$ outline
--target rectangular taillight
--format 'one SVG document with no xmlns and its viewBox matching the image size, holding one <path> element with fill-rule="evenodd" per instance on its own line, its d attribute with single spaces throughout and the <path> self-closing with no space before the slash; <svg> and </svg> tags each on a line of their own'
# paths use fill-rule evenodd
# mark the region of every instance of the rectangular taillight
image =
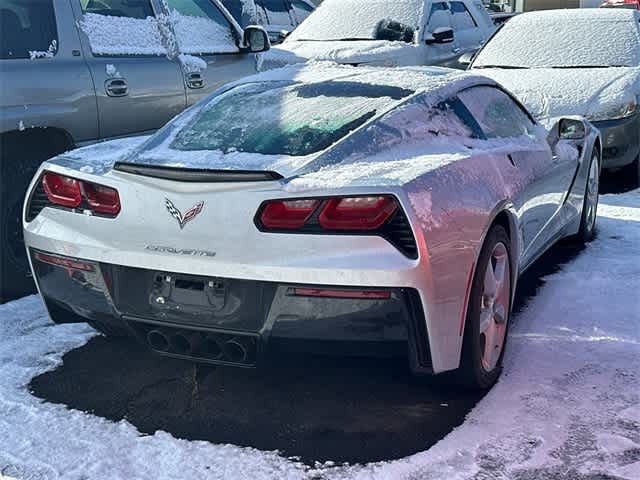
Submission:
<svg viewBox="0 0 640 480">
<path fill-rule="evenodd" d="M 103 216 L 114 217 L 118 215 L 121 209 L 121 205 L 119 195 L 116 189 L 98 184 L 77 179 L 56 173 L 47 171 L 43 175 L 41 180 L 42 186 L 48 200 L 51 204 L 73 209 L 80 208 Z"/>
</svg>

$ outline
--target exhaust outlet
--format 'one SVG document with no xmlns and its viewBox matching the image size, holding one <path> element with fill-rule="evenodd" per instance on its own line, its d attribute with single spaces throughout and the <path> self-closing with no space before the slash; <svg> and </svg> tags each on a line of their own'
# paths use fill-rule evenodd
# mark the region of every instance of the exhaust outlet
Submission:
<svg viewBox="0 0 640 480">
<path fill-rule="evenodd" d="M 177 354 L 184 355 L 192 353 L 197 350 L 199 346 L 202 341 L 201 335 L 196 333 L 188 334 L 177 333 L 171 336 L 169 341 L 171 349 Z"/>
<path fill-rule="evenodd" d="M 224 343 L 224 352 L 229 360 L 235 363 L 241 363 L 246 361 L 248 357 L 248 351 L 242 339 L 235 337 L 230 340 Z"/>
<path fill-rule="evenodd" d="M 167 352 L 170 347 L 169 339 L 162 331 L 158 330 L 151 330 L 147 335 L 147 341 L 150 347 L 155 350 L 163 352 Z"/>
<path fill-rule="evenodd" d="M 202 347 L 204 354 L 209 358 L 213 360 L 217 360 L 223 357 L 224 353 L 223 345 L 220 341 L 213 337 L 210 336 L 205 338 Z"/>
</svg>

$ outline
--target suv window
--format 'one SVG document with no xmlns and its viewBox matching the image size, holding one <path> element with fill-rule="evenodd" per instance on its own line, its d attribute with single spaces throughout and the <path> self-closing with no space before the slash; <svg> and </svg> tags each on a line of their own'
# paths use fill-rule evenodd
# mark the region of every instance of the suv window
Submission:
<svg viewBox="0 0 640 480">
<path fill-rule="evenodd" d="M 511 138 L 534 134 L 535 124 L 525 112 L 514 100 L 501 90 L 487 86 L 471 87 L 459 93 L 458 96 L 477 121 L 487 138 Z"/>
<path fill-rule="evenodd" d="M 314 11 L 313 7 L 309 5 L 305 2 L 301 0 L 292 0 L 291 3 L 292 9 L 297 21 L 300 23 L 311 13 Z"/>
<path fill-rule="evenodd" d="M 57 32 L 52 0 L 33 0 L 26 2 L 22 0 L 0 0 L 0 59 L 7 59 L 51 57 L 57 52 Z"/>
<path fill-rule="evenodd" d="M 269 24 L 274 25 L 293 25 L 289 12 L 289 8 L 284 0 L 260 0 L 257 3 L 261 5 L 266 12 Z"/>
<path fill-rule="evenodd" d="M 181 53 L 194 54 L 235 53 L 239 51 L 231 24 L 217 6 L 209 0 L 166 0 L 171 12 L 171 18 Z"/>
<path fill-rule="evenodd" d="M 476 28 L 477 24 L 469 11 L 464 3 L 460 1 L 454 1 L 450 3 L 450 8 L 452 15 L 452 24 L 454 29 L 459 31 L 471 29 Z"/>
<path fill-rule="evenodd" d="M 81 4 L 84 15 L 79 25 L 87 36 L 93 54 L 101 56 L 118 55 L 163 55 L 167 54 L 153 9 L 149 0 L 81 0 Z"/>
<path fill-rule="evenodd" d="M 427 31 L 432 32 L 436 29 L 442 27 L 450 27 L 451 25 L 449 9 L 447 3 L 443 2 L 434 2 L 432 4 L 427 25 Z"/>
<path fill-rule="evenodd" d="M 83 13 L 92 13 L 111 16 L 143 19 L 155 15 L 149 0 L 81 0 L 81 4 Z"/>
</svg>

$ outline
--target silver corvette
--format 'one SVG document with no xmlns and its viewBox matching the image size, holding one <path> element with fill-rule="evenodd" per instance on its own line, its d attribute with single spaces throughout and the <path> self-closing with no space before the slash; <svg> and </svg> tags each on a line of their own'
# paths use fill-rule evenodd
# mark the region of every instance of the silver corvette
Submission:
<svg viewBox="0 0 640 480">
<path fill-rule="evenodd" d="M 319 65 L 286 67 L 229 85 L 181 115 L 152 137 L 111 142 L 64 154 L 44 163 L 32 182 L 24 207 L 24 237 L 36 283 L 54 322 L 86 321 L 107 335 L 131 334 L 155 352 L 185 359 L 246 367 L 261 365 L 275 351 L 298 349 L 355 355 L 404 355 L 412 372 L 435 374 L 455 369 L 462 384 L 488 388 L 499 375 L 515 288 L 519 275 L 560 238 L 571 237 L 582 243 L 592 238 L 596 220 L 601 149 L 598 131 L 580 117 L 561 118 L 548 130 L 537 124 L 519 102 L 492 80 L 472 74 L 435 68 L 390 70 Z"/>
</svg>

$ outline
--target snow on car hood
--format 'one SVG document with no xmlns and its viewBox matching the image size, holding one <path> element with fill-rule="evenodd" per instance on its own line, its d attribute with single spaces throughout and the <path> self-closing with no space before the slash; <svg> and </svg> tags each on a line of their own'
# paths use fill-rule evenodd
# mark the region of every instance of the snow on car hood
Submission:
<svg viewBox="0 0 640 480">
<path fill-rule="evenodd" d="M 534 116 L 539 119 L 569 115 L 579 115 L 596 120 L 604 119 L 607 114 L 635 100 L 640 93 L 640 68 L 636 67 L 553 69 L 549 68 L 527 69 L 473 69 L 474 72 L 492 78 L 512 92 L 522 102 L 526 105 Z"/>
<path fill-rule="evenodd" d="M 379 66 L 396 66 L 418 64 L 418 55 L 419 50 L 416 45 L 403 42 L 378 40 L 360 40 L 358 41 L 290 41 L 273 48 L 264 54 L 262 66 L 263 70 L 282 66 L 287 64 L 300 63 L 307 61 L 330 61 L 342 64 L 365 64 Z"/>
</svg>

